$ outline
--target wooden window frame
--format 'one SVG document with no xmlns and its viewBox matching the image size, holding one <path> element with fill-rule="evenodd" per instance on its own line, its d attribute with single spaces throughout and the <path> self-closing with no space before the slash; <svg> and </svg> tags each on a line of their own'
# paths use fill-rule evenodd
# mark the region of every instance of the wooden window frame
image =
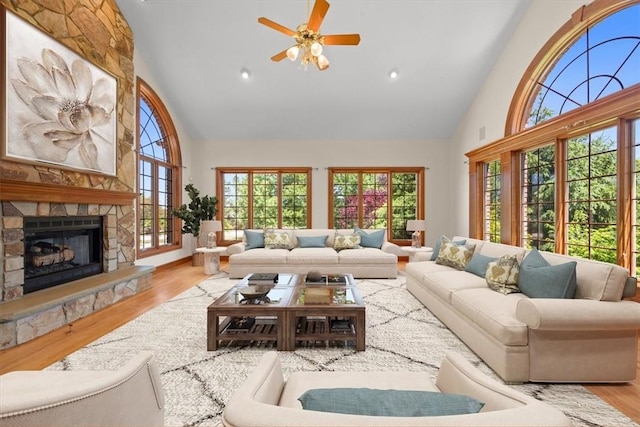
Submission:
<svg viewBox="0 0 640 427">
<path fill-rule="evenodd" d="M 278 200 L 282 201 L 282 174 L 294 173 L 306 174 L 307 178 L 307 205 L 306 207 L 307 215 L 305 228 L 311 228 L 312 220 L 312 168 L 308 167 L 221 167 L 216 169 L 216 191 L 217 197 L 220 202 L 218 216 L 223 220 L 223 229 L 221 245 L 229 245 L 241 241 L 241 239 L 233 240 L 226 240 L 224 236 L 224 174 L 230 173 L 245 174 L 249 174 L 248 183 L 248 195 L 249 199 L 248 208 L 248 223 L 247 228 L 253 228 L 253 204 L 251 200 L 253 196 L 253 174 L 258 174 L 271 173 L 278 174 Z M 278 209 L 278 224 L 277 228 L 282 228 L 282 207 L 280 202 Z"/>
<path fill-rule="evenodd" d="M 631 5 L 638 4 L 640 0 L 612 1 L 598 0 L 579 9 L 566 24 L 561 27 L 534 59 L 524 75 L 514 95 L 507 117 L 504 138 L 466 153 L 469 160 L 469 237 L 483 238 L 482 172 L 484 163 L 497 158 L 501 158 L 502 184 L 501 192 L 502 202 L 501 212 L 502 216 L 501 237 L 502 243 L 521 246 L 520 193 L 520 162 L 516 161 L 523 151 L 539 148 L 552 143 L 556 148 L 555 164 L 556 180 L 555 202 L 556 222 L 556 253 L 566 253 L 565 225 L 567 214 L 565 207 L 566 193 L 566 141 L 570 138 L 617 125 L 618 138 L 617 253 L 618 264 L 632 271 L 633 256 L 632 227 L 635 221 L 631 204 L 633 144 L 630 140 L 632 122 L 640 117 L 640 83 L 632 86 L 584 106 L 548 120 L 530 128 L 522 130 L 526 122 L 525 117 L 531 106 L 527 104 L 538 77 L 549 69 L 553 60 L 592 23 Z"/>
<path fill-rule="evenodd" d="M 181 178 L 182 166 L 181 151 L 177 132 L 169 113 L 161 99 L 149 85 L 139 76 L 136 81 L 137 94 L 136 99 L 136 142 L 138 157 L 136 161 L 136 176 L 137 188 L 140 189 L 140 174 L 138 170 L 141 158 L 152 163 L 156 172 L 159 165 L 170 168 L 172 172 L 172 190 L 173 199 L 172 204 L 175 210 L 181 203 Z M 144 97 L 147 103 L 152 107 L 167 140 L 167 160 L 163 161 L 145 156 L 141 153 L 139 132 L 140 126 L 140 97 Z M 137 258 L 143 258 L 164 253 L 182 248 L 181 220 L 172 215 L 173 243 L 159 245 L 159 208 L 156 202 L 154 208 L 154 244 L 152 248 L 144 249 L 140 248 L 139 238 L 141 234 L 139 218 L 136 218 L 136 242 Z M 140 213 L 139 195 L 138 195 L 136 206 Z M 154 188 L 154 196 L 158 189 Z"/>
<path fill-rule="evenodd" d="M 358 226 L 362 228 L 363 211 L 362 213 L 361 175 L 367 173 L 377 174 L 381 173 L 385 173 L 390 176 L 395 173 L 417 173 L 417 184 L 416 193 L 418 199 L 416 209 L 417 219 L 425 219 L 425 197 L 424 193 L 425 183 L 425 171 L 424 167 L 396 167 L 392 168 L 386 167 L 328 167 L 329 174 L 328 185 L 328 223 L 330 228 L 334 222 L 333 211 L 334 213 L 334 194 L 333 190 L 334 184 L 334 175 L 341 173 L 357 173 L 360 175 L 359 180 L 359 185 L 358 222 Z M 403 246 L 411 245 L 411 239 L 392 239 L 392 220 L 387 220 L 387 235 L 390 242 Z M 387 218 L 391 219 L 392 215 L 393 203 L 387 203 Z M 424 244 L 425 233 L 421 233 L 421 238 Z M 391 185 L 392 181 L 390 178 L 387 185 Z M 393 194 L 389 190 L 387 194 Z M 389 186 L 388 190 L 392 189 Z"/>
</svg>

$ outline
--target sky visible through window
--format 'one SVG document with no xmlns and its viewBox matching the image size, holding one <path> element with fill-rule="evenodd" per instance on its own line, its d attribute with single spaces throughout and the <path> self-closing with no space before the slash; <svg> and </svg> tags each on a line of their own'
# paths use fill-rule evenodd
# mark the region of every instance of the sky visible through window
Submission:
<svg viewBox="0 0 640 427">
<path fill-rule="evenodd" d="M 640 82 L 640 3 L 617 12 L 591 27 L 572 45 L 553 67 L 534 94 L 535 100 L 527 126 L 528 127 L 592 102 L 631 86 Z"/>
</svg>

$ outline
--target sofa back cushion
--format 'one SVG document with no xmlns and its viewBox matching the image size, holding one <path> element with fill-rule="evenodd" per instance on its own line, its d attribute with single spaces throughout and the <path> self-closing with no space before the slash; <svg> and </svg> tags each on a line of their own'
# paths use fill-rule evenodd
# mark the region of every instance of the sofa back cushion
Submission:
<svg viewBox="0 0 640 427">
<path fill-rule="evenodd" d="M 625 284 L 629 275 L 626 269 L 618 265 L 553 253 L 540 251 L 540 254 L 552 265 L 562 264 L 571 261 L 577 262 L 576 269 L 576 291 L 574 299 L 589 299 L 607 301 L 617 301 L 621 300 Z"/>
<path fill-rule="evenodd" d="M 499 258 L 505 255 L 514 255 L 519 263 L 523 261 L 526 251 L 524 248 L 504 244 L 485 241 L 483 245 L 480 248 L 478 253 L 486 256 Z"/>
</svg>

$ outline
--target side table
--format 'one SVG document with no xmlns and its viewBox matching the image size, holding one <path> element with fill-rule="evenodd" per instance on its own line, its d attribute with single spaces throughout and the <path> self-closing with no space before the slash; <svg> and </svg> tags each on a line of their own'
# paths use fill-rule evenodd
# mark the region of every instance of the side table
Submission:
<svg viewBox="0 0 640 427">
<path fill-rule="evenodd" d="M 409 259 L 408 262 L 413 262 L 414 259 L 416 254 L 420 252 L 426 252 L 433 251 L 433 248 L 424 246 L 419 248 L 411 247 L 403 247 L 401 248 L 404 252 L 408 254 Z"/>
<path fill-rule="evenodd" d="M 226 251 L 227 247 L 217 247 L 211 248 L 201 247 L 195 249 L 195 252 L 204 253 L 204 266 L 203 264 L 205 274 L 215 274 L 219 272 L 220 266 L 220 255 Z"/>
</svg>

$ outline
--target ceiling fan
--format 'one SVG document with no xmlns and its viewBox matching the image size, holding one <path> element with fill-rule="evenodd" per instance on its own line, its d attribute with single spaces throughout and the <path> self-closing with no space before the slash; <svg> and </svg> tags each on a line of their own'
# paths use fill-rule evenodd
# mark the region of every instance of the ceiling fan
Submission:
<svg viewBox="0 0 640 427">
<path fill-rule="evenodd" d="M 264 17 L 258 18 L 258 22 L 294 38 L 297 44 L 271 57 L 274 62 L 278 62 L 287 57 L 292 61 L 295 61 L 301 52 L 301 62 L 305 67 L 310 63 L 315 64 L 321 72 L 329 67 L 329 61 L 322 53 L 324 45 L 358 45 L 360 41 L 360 34 L 324 35 L 320 34 L 319 30 L 323 20 L 330 6 L 326 0 L 316 0 L 307 23 L 300 24 L 295 31 L 281 25 Z"/>
</svg>

